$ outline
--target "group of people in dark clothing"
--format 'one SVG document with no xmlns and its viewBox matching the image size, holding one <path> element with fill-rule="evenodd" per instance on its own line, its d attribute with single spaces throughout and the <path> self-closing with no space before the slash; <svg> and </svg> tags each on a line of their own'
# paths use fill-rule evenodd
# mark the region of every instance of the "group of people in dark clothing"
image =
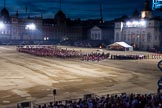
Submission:
<svg viewBox="0 0 162 108">
<path fill-rule="evenodd" d="M 68 100 L 64 102 L 63 101 L 59 101 L 54 103 L 52 102 L 45 104 L 40 104 L 35 106 L 35 108 L 162 108 L 162 95 L 158 94 L 131 94 L 121 93 L 123 94 L 110 95 L 98 97 L 91 97 L 86 99 L 82 99 L 82 98 L 78 100 Z"/>
<path fill-rule="evenodd" d="M 149 56 L 141 55 L 111 55 L 111 57 L 109 58 L 116 60 L 132 60 L 143 59 L 147 59 L 148 57 Z"/>
</svg>

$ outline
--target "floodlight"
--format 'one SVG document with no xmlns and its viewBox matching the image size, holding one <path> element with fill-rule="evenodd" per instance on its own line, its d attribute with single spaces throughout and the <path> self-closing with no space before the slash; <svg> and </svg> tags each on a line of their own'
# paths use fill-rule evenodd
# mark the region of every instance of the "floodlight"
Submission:
<svg viewBox="0 0 162 108">
<path fill-rule="evenodd" d="M 146 21 L 144 20 L 140 20 L 142 21 L 135 21 L 129 22 L 131 21 L 126 22 L 127 27 L 146 27 Z"/>
<path fill-rule="evenodd" d="M 26 25 L 25 29 L 34 30 L 36 29 L 36 25 L 33 23 Z"/>
<path fill-rule="evenodd" d="M 146 21 L 145 20 L 141 20 L 140 23 L 140 25 L 145 27 L 146 25 Z"/>
<path fill-rule="evenodd" d="M 136 21 L 131 22 L 136 26 L 139 24 L 139 23 L 140 22 Z"/>
<path fill-rule="evenodd" d="M 126 22 L 127 27 L 128 26 L 132 23 L 128 21 L 129 22 Z"/>
<path fill-rule="evenodd" d="M 4 29 L 5 26 L 3 22 L 0 22 L 0 29 Z"/>
</svg>

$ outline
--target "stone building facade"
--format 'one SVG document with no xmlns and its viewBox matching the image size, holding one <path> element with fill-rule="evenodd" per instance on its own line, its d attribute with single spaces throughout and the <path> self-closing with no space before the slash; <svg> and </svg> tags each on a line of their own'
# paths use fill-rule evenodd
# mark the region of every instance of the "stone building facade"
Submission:
<svg viewBox="0 0 162 108">
<path fill-rule="evenodd" d="M 147 50 L 151 48 L 159 48 L 160 46 L 160 45 L 162 34 L 160 28 L 161 30 L 161 20 L 157 19 L 152 17 L 152 12 L 149 6 L 149 1 L 146 0 L 144 4 L 144 8 L 141 12 L 141 15 L 124 20 L 126 21 L 117 22 L 115 23 L 114 34 L 114 40 L 115 42 L 119 41 L 123 41 L 131 45 L 135 48 L 142 50 Z"/>
</svg>

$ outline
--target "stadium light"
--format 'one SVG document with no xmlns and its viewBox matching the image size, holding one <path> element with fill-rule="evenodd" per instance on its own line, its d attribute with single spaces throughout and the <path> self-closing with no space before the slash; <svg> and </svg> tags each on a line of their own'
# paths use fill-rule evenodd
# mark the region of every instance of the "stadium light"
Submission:
<svg viewBox="0 0 162 108">
<path fill-rule="evenodd" d="M 0 29 L 4 29 L 5 27 L 4 23 L 2 22 L 0 22 Z"/>
<path fill-rule="evenodd" d="M 132 23 L 128 21 L 126 23 L 127 27 L 128 26 Z"/>
<path fill-rule="evenodd" d="M 146 27 L 146 21 L 145 20 L 141 20 L 139 21 L 135 21 L 129 22 L 131 21 L 126 22 L 126 26 L 129 27 Z"/>
<path fill-rule="evenodd" d="M 146 25 L 146 21 L 145 20 L 141 20 L 140 23 L 140 25 L 145 27 Z"/>
<path fill-rule="evenodd" d="M 33 23 L 26 25 L 25 29 L 31 30 L 35 30 L 36 29 L 36 25 Z"/>
<path fill-rule="evenodd" d="M 140 23 L 137 21 L 133 21 L 132 24 L 137 25 Z"/>
</svg>

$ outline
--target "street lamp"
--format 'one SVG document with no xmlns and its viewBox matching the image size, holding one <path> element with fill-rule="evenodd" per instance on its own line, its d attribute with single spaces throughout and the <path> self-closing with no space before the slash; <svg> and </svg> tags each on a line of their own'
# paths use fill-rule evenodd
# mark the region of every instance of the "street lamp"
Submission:
<svg viewBox="0 0 162 108">
<path fill-rule="evenodd" d="M 49 40 L 49 37 L 44 37 L 44 41 Z"/>
<path fill-rule="evenodd" d="M 138 49 L 139 51 L 140 43 L 140 38 L 141 32 L 140 35 L 137 36 L 138 41 L 137 39 L 138 43 Z"/>
</svg>

